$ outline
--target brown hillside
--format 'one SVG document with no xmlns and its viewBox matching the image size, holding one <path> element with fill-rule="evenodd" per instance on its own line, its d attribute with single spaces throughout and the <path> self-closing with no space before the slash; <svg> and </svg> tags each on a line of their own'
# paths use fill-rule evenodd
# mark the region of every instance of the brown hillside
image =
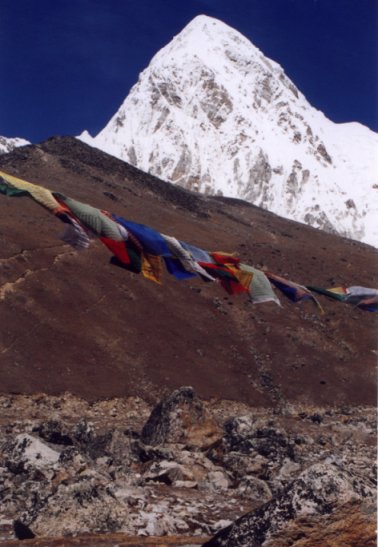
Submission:
<svg viewBox="0 0 378 547">
<path fill-rule="evenodd" d="M 64 226 L 30 199 L 0 197 L 1 277 L 0 286 L 1 351 L 0 388 L 3 393 L 59 393 L 68 391 L 91 400 L 116 396 L 139 395 L 151 401 L 181 385 L 192 385 L 200 396 L 239 400 L 256 406 L 303 402 L 311 404 L 375 404 L 376 390 L 375 366 L 377 354 L 376 315 L 320 297 L 327 313 L 321 317 L 311 302 L 293 304 L 281 296 L 282 309 L 272 303 L 252 305 L 245 296 L 230 297 L 217 285 L 204 283 L 199 280 L 179 282 L 167 274 L 162 287 L 110 265 L 108 250 L 99 242 L 94 242 L 89 251 L 78 253 L 58 240 Z M 144 224 L 209 250 L 236 251 L 245 263 L 268 269 L 298 282 L 326 287 L 334 285 L 361 285 L 377 287 L 377 252 L 371 247 L 286 220 L 241 201 L 200 196 L 159 180 L 72 138 L 53 138 L 37 146 L 27 146 L 0 157 L 0 169 Z"/>
</svg>

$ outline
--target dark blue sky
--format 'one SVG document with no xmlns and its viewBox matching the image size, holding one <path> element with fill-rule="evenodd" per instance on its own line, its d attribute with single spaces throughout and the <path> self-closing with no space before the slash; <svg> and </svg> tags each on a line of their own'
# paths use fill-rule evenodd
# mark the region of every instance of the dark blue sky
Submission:
<svg viewBox="0 0 378 547">
<path fill-rule="evenodd" d="M 0 135 L 22 137 L 37 143 L 53 135 L 76 135 L 87 128 L 93 136 L 101 130 L 123 101 L 132 85 L 157 51 L 166 44 L 196 15 L 204 14 L 218 18 L 243 33 L 269 57 L 281 64 L 287 74 L 312 104 L 335 122 L 358 121 L 378 132 L 377 52 L 378 48 L 378 0 L 0 0 Z"/>
</svg>

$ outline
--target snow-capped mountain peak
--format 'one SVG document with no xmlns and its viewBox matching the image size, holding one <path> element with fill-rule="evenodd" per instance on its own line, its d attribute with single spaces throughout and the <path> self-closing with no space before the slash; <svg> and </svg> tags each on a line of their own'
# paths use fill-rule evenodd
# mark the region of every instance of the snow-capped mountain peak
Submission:
<svg viewBox="0 0 378 547">
<path fill-rule="evenodd" d="M 20 138 L 9 138 L 2 136 L 0 136 L 0 154 L 3 154 L 11 152 L 14 148 L 31 144 L 30 142 L 24 139 Z"/>
<path fill-rule="evenodd" d="M 80 139 L 161 178 L 201 192 L 241 198 L 281 215 L 378 246 L 377 212 L 378 165 L 373 160 L 378 157 L 378 135 L 358 123 L 335 124 L 310 105 L 304 96 L 287 76 L 279 64 L 269 59 L 244 36 L 221 21 L 202 15 L 193 20 L 170 43 L 155 55 L 117 112 L 102 131 L 94 139 L 86 132 Z"/>
</svg>

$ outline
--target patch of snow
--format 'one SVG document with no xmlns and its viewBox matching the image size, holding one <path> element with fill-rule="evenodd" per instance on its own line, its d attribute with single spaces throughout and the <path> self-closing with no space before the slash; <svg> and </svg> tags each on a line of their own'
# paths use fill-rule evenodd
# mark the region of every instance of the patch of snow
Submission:
<svg viewBox="0 0 378 547">
<path fill-rule="evenodd" d="M 3 154 L 11 152 L 14 148 L 31 144 L 30 142 L 24 139 L 20 138 L 9 138 L 2 136 L 0 136 L 0 154 Z"/>
</svg>

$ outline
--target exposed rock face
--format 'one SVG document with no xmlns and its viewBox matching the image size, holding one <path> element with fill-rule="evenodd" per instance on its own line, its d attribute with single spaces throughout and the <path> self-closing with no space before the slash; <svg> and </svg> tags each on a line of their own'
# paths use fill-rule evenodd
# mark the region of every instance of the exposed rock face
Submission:
<svg viewBox="0 0 378 547">
<path fill-rule="evenodd" d="M 164 48 L 155 55 L 122 105 L 107 125 L 94 139 L 86 132 L 79 138 L 163 179 L 202 193 L 240 198 L 283 216 L 378 246 L 378 233 L 375 219 L 378 213 L 375 186 L 377 182 L 378 135 L 358 123 L 335 124 L 311 106 L 278 64 L 267 57 L 237 31 L 210 17 L 198 16 Z M 348 206 L 351 200 L 354 208 Z"/>
<path fill-rule="evenodd" d="M 103 545 L 105 533 L 121 546 L 123 537 L 136 536 L 135 545 L 143 543 L 143 537 L 169 536 L 166 544 L 187 545 L 209 541 L 208 545 L 288 546 L 333 545 L 360 545 L 363 537 L 368 546 L 374 536 L 376 423 L 374 408 L 331 408 L 291 407 L 280 413 L 272 409 L 255 408 L 231 401 L 201 401 L 191 388 L 185 387 L 174 392 L 153 409 L 140 398 L 114 399 L 91 404 L 67 394 L 60 397 L 44 396 L 0 396 L 1 419 L 0 426 L 0 540 L 35 536 L 34 545 L 54 545 L 54 537 L 76 538 L 72 544 L 89 533 L 91 545 Z M 187 443 L 193 424 L 204 416 L 212 421 L 220 433 L 220 439 L 207 449 L 208 429 L 196 432 L 196 443 Z M 169 417 L 162 428 L 161 416 Z M 358 529 L 361 541 L 354 544 Z M 145 444 L 142 439 L 155 442 L 153 446 Z M 191 535 L 194 541 L 181 543 Z"/>
</svg>

